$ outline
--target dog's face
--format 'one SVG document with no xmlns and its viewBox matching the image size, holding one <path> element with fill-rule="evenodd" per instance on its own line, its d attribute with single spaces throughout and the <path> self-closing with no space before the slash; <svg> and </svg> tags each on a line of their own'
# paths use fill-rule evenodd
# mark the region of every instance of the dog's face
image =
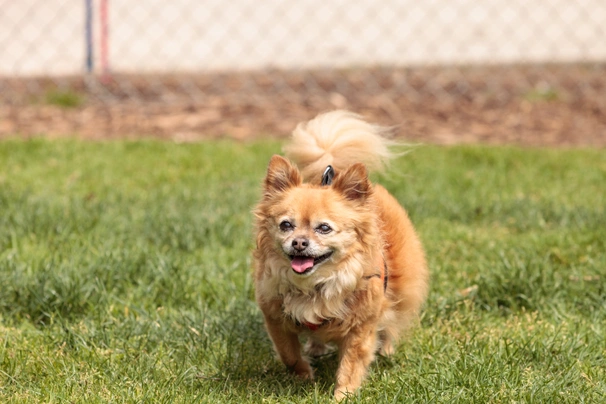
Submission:
<svg viewBox="0 0 606 404">
<path fill-rule="evenodd" d="M 291 268 L 295 274 L 302 276 L 309 276 L 322 265 L 339 261 L 356 239 L 355 230 L 346 222 L 339 220 L 342 212 L 347 209 L 335 195 L 334 191 L 328 188 L 324 189 L 303 188 L 299 187 L 291 190 L 283 195 L 282 201 L 277 204 L 275 214 L 271 219 L 273 223 L 273 236 L 284 254 L 290 261 Z"/>
<path fill-rule="evenodd" d="M 277 256 L 288 262 L 289 278 L 294 279 L 312 276 L 316 273 L 325 273 L 336 270 L 343 261 L 355 256 L 362 248 L 368 212 L 366 201 L 372 191 L 364 165 L 354 165 L 342 173 L 338 173 L 331 186 L 303 184 L 298 170 L 282 157 L 274 156 L 270 163 L 265 181 L 264 197 L 257 211 L 263 233 L 267 238 L 259 248 L 272 248 Z"/>
</svg>

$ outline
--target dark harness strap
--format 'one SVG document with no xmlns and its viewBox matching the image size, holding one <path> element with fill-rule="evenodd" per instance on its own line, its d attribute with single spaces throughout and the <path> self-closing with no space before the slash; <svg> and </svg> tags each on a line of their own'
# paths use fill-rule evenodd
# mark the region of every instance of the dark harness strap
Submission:
<svg viewBox="0 0 606 404">
<path fill-rule="evenodd" d="M 384 265 L 384 280 L 383 278 L 384 284 L 384 291 L 385 293 L 387 288 L 388 282 L 388 270 L 387 263 L 385 259 L 383 259 Z"/>
<path fill-rule="evenodd" d="M 386 260 L 383 257 L 383 262 L 384 264 L 383 269 L 383 273 L 381 274 L 376 274 L 370 275 L 365 277 L 367 280 L 374 277 L 383 278 L 384 290 L 385 293 L 387 288 L 388 282 L 388 268 Z"/>
</svg>

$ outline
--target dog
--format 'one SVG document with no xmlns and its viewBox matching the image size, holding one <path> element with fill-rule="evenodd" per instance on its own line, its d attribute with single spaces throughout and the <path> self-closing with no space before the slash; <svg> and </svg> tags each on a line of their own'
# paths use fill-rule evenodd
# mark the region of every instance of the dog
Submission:
<svg viewBox="0 0 606 404">
<path fill-rule="evenodd" d="M 406 212 L 386 189 L 369 181 L 368 170 L 381 170 L 393 156 L 392 147 L 395 143 L 385 137 L 387 129 L 369 123 L 352 112 L 339 110 L 321 114 L 308 122 L 299 124 L 293 132 L 291 141 L 284 149 L 287 159 L 276 154 L 271 158 L 263 184 L 263 196 L 254 210 L 256 245 L 253 255 L 256 300 L 263 314 L 265 326 L 279 357 L 289 370 L 303 379 L 313 379 L 314 373 L 301 348 L 300 337 L 306 337 L 305 354 L 315 358 L 330 351 L 329 343 L 337 346 L 339 360 L 334 395 L 337 401 L 356 391 L 361 385 L 376 354 L 391 355 L 402 333 L 416 321 L 428 291 L 428 271 L 423 247 Z"/>
</svg>

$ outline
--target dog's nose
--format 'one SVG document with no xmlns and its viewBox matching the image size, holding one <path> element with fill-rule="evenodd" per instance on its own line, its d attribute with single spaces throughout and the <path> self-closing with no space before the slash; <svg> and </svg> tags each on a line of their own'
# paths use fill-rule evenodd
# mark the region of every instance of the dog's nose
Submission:
<svg viewBox="0 0 606 404">
<path fill-rule="evenodd" d="M 292 246 L 295 250 L 299 251 L 303 251 L 305 249 L 309 246 L 309 240 L 306 238 L 300 237 L 296 237 L 292 242 Z"/>
</svg>

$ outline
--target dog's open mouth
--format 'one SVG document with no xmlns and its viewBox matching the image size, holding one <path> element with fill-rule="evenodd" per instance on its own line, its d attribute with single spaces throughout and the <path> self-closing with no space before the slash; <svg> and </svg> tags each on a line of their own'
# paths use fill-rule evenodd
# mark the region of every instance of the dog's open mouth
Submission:
<svg viewBox="0 0 606 404">
<path fill-rule="evenodd" d="M 327 260 L 332 255 L 332 251 L 317 257 L 298 255 L 290 255 L 292 269 L 298 274 L 304 274 L 309 272 L 317 265 Z"/>
</svg>

